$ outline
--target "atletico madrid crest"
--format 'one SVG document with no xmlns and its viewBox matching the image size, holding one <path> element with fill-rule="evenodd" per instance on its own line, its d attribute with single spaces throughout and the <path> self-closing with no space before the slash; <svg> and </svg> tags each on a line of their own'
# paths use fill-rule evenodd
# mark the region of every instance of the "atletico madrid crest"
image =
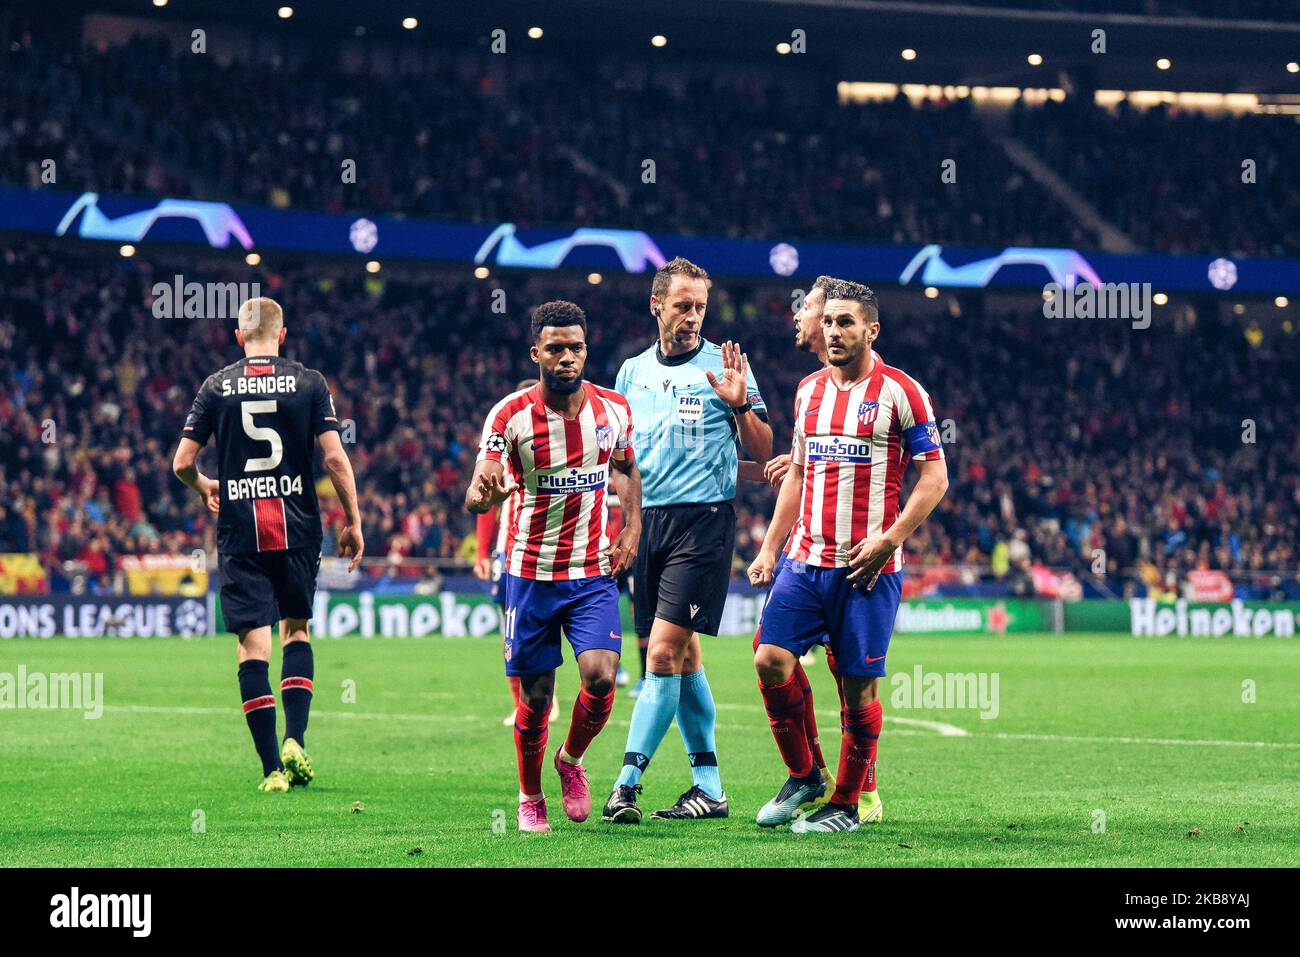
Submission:
<svg viewBox="0 0 1300 957">
<path fill-rule="evenodd" d="M 595 432 L 596 443 L 601 451 L 608 451 L 612 450 L 614 443 L 614 439 L 613 428 L 608 425 L 601 425 L 596 427 Z"/>
<path fill-rule="evenodd" d="M 878 401 L 863 401 L 860 405 L 858 411 L 858 417 L 862 425 L 866 427 L 870 427 L 874 425 L 877 417 L 879 405 Z"/>
</svg>

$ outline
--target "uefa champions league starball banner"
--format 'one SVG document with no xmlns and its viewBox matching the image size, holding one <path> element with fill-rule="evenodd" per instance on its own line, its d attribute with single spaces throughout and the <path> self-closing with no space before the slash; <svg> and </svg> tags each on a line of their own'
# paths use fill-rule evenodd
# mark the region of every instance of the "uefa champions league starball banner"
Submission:
<svg viewBox="0 0 1300 957">
<path fill-rule="evenodd" d="M 1237 257 L 1232 255 L 1129 255 L 1046 247 L 963 247 L 934 244 L 864 244 L 804 241 L 795 237 L 772 240 L 729 239 L 638 230 L 634 222 L 617 229 L 567 226 L 530 227 L 507 221 L 477 224 L 411 219 L 380 213 L 329 214 L 172 197 L 133 197 L 0 187 L 0 231 L 131 244 L 200 245 L 242 253 L 255 250 L 456 263 L 534 270 L 573 269 L 588 271 L 647 273 L 678 254 L 705 265 L 714 275 L 800 282 L 820 274 L 842 275 L 877 284 L 955 289 L 1073 287 L 1078 283 L 1111 284 L 1150 283 L 1155 291 L 1271 295 L 1300 292 L 1300 260 Z"/>
</svg>

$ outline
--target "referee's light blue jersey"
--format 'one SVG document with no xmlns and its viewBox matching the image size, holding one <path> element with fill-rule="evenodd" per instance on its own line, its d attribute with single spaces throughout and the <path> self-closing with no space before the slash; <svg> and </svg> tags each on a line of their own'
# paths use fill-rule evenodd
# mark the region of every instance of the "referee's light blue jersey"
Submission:
<svg viewBox="0 0 1300 957">
<path fill-rule="evenodd" d="M 737 478 L 737 432 L 732 410 L 715 394 L 705 374 L 711 371 L 717 381 L 723 378 L 722 352 L 719 346 L 704 339 L 694 351 L 676 357 L 663 357 L 657 342 L 643 352 L 623 362 L 614 388 L 627 399 L 632 411 L 633 449 L 643 482 L 643 507 L 727 501 L 735 498 Z M 756 414 L 766 418 L 766 407 L 751 370 L 747 374 L 746 394 Z"/>
</svg>

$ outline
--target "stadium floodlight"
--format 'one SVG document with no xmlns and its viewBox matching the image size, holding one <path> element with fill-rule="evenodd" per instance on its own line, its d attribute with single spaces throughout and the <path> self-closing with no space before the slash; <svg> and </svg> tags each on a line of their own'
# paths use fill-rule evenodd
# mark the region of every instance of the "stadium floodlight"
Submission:
<svg viewBox="0 0 1300 957">
<path fill-rule="evenodd" d="M 1290 61 L 1286 65 L 1287 72 L 1294 73 L 1300 72 L 1300 62 Z"/>
<path fill-rule="evenodd" d="M 791 53 L 792 49 L 791 44 L 787 42 L 781 42 L 776 45 L 776 52 L 781 55 L 786 55 Z"/>
<path fill-rule="evenodd" d="M 246 255 L 245 260 L 246 264 L 250 266 L 258 266 L 261 262 L 261 255 L 255 252 L 251 252 Z"/>
<path fill-rule="evenodd" d="M 381 268 L 381 263 L 376 260 L 370 260 L 365 265 L 365 270 L 369 273 L 374 274 L 380 272 Z"/>
<path fill-rule="evenodd" d="M 934 299 L 938 297 L 939 291 L 935 286 L 927 286 L 924 291 L 925 298 Z"/>
<path fill-rule="evenodd" d="M 1278 308 L 1286 308 L 1289 304 L 1289 299 L 1285 296 L 1277 296 L 1274 301 L 1275 306 Z"/>
<path fill-rule="evenodd" d="M 915 60 L 917 56 L 917 52 L 911 48 L 907 48 L 901 51 L 901 56 L 903 60 L 910 61 Z"/>
<path fill-rule="evenodd" d="M 160 8 L 167 6 L 169 0 L 152 0 L 153 6 Z"/>
<path fill-rule="evenodd" d="M 1033 66 L 1040 66 L 1043 62 L 1043 58 L 1041 54 L 1035 53 L 1030 53 L 1027 58 L 1028 63 Z"/>
<path fill-rule="evenodd" d="M 402 20 L 403 29 L 412 30 L 417 28 L 419 24 L 417 18 L 413 17 L 407 17 Z"/>
<path fill-rule="evenodd" d="M 1168 295 L 1162 292 L 1158 292 L 1153 295 L 1152 300 L 1155 305 L 1164 306 L 1168 301 Z"/>
<path fill-rule="evenodd" d="M 651 41 L 652 46 L 659 48 L 663 47 L 668 43 L 666 36 L 659 34 L 652 36 Z"/>
<path fill-rule="evenodd" d="M 588 282 L 592 285 L 598 285 L 604 280 L 601 274 L 597 272 L 592 272 L 587 277 Z"/>
<path fill-rule="evenodd" d="M 528 37 L 535 40 L 543 38 L 544 33 L 543 28 L 539 26 L 533 26 L 528 29 Z"/>
<path fill-rule="evenodd" d="M 1172 64 L 1170 59 L 1163 57 L 1157 60 L 1156 63 L 1157 68 L 1163 71 L 1171 68 Z"/>
<path fill-rule="evenodd" d="M 288 6 L 281 6 L 277 11 L 278 17 L 282 19 L 289 19 L 294 15 L 294 11 L 292 7 Z"/>
<path fill-rule="evenodd" d="M 122 257 L 128 258 L 133 256 L 136 250 L 134 246 L 130 244 L 124 244 L 119 248 L 119 252 Z"/>
</svg>

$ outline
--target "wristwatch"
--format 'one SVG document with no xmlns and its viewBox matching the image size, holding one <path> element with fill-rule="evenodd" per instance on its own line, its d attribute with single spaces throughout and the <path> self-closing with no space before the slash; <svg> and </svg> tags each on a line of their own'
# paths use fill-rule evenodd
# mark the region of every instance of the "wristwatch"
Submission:
<svg viewBox="0 0 1300 957">
<path fill-rule="evenodd" d="M 733 416 L 739 416 L 747 413 L 753 409 L 753 403 L 747 400 L 745 404 L 739 407 L 732 407 Z"/>
</svg>

